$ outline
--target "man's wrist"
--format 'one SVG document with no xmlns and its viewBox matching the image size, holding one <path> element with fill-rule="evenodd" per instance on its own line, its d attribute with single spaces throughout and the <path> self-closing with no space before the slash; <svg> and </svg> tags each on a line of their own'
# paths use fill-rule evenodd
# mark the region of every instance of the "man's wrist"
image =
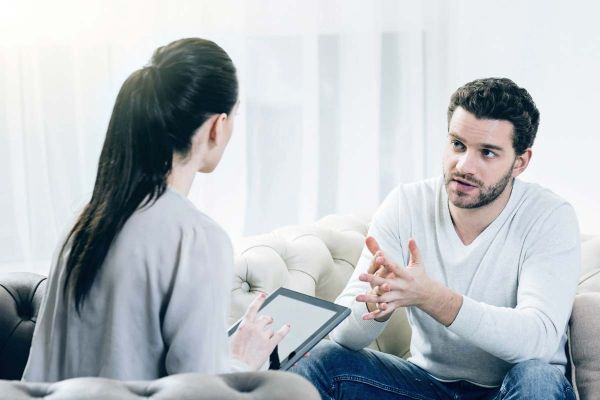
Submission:
<svg viewBox="0 0 600 400">
<path fill-rule="evenodd" d="M 436 283 L 429 300 L 424 303 L 420 308 L 439 322 L 447 327 L 452 324 L 461 308 L 463 300 L 462 295 L 453 291 L 441 284 Z"/>
</svg>

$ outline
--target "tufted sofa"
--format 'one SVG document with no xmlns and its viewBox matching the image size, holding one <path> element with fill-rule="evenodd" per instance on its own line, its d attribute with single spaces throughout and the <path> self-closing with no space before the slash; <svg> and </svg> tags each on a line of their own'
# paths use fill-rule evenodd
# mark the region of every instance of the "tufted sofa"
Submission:
<svg viewBox="0 0 600 400">
<path fill-rule="evenodd" d="M 301 398 L 305 400 L 318 399 L 318 395 L 309 383 L 292 374 L 275 372 L 240 374 L 227 374 L 214 377 L 191 374 L 176 375 L 149 382 L 124 382 L 95 378 L 72 379 L 52 384 L 24 383 L 12 380 L 20 377 L 26 361 L 36 316 L 45 286 L 45 278 L 34 274 L 0 274 L 0 380 L 0 399 L 27 399 L 45 397 L 52 399 L 135 399 L 140 398 L 163 399 L 252 399 Z M 231 324 L 238 319 L 258 292 L 270 292 L 281 286 L 333 301 L 344 287 L 359 258 L 368 229 L 366 219 L 348 216 L 330 215 L 313 224 L 281 228 L 267 234 L 247 237 L 236 244 L 235 269 L 230 318 Z M 570 348 L 572 360 L 572 380 L 578 389 L 580 398 L 585 400 L 600 398 L 600 278 L 600 236 L 583 236 L 582 241 L 582 272 L 570 325 Z M 385 332 L 369 347 L 406 358 L 410 350 L 410 328 L 405 313 L 400 310 L 393 315 Z"/>
<path fill-rule="evenodd" d="M 285 227 L 268 234 L 244 238 L 236 247 L 235 271 L 230 322 L 238 319 L 257 292 L 270 292 L 281 286 L 332 301 L 336 298 L 351 275 L 362 251 L 368 228 L 366 220 L 350 216 L 330 215 L 311 225 Z M 570 324 L 570 349 L 572 361 L 568 373 L 581 399 L 600 399 L 600 299 L 600 236 L 582 236 L 582 272 Z M 369 347 L 405 358 L 409 356 L 411 331 L 405 312 L 397 310 L 382 335 Z"/>
<path fill-rule="evenodd" d="M 257 373 L 237 373 L 214 376 L 198 374 L 179 374 L 152 381 L 141 381 L 123 382 L 109 379 L 95 378 L 84 378 L 70 379 L 55 383 L 35 383 L 19 381 L 26 364 L 37 315 L 46 286 L 46 277 L 31 273 L 1 273 L 0 278 L 0 399 L 20 400 L 42 398 L 52 400 L 149 399 L 213 400 L 272 399 L 288 399 L 317 400 L 319 395 L 311 384 L 302 378 L 291 373 L 273 371 Z"/>
</svg>

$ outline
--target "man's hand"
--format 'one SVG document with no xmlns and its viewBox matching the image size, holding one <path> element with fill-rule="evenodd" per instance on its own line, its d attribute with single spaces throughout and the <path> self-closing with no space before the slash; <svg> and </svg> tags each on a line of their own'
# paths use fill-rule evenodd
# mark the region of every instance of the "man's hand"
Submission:
<svg viewBox="0 0 600 400">
<path fill-rule="evenodd" d="M 360 274 L 359 279 L 370 284 L 372 288 L 379 288 L 366 294 L 357 295 L 356 300 L 370 304 L 376 304 L 378 308 L 363 315 L 363 320 L 376 319 L 381 322 L 389 318 L 395 309 L 407 306 L 414 306 L 418 307 L 446 326 L 451 325 L 462 305 L 462 296 L 452 291 L 429 277 L 425 270 L 422 257 L 414 239 L 410 239 L 408 243 L 409 255 L 409 262 L 406 268 L 400 267 L 381 253 L 374 257 L 374 264 L 384 266 L 385 272 L 381 273 L 371 273 L 372 268 L 365 274 Z M 376 272 L 381 272 L 379 267 Z M 376 244 L 376 240 L 371 238 Z"/>
<path fill-rule="evenodd" d="M 367 273 L 378 277 L 391 278 L 395 274 L 386 269 L 385 265 L 383 265 L 384 253 L 381 251 L 377 242 L 373 237 L 367 237 L 366 242 L 367 247 L 373 256 L 372 261 Z M 367 302 L 366 306 L 370 314 L 377 315 L 381 310 L 381 304 Z M 376 295 L 380 294 L 380 287 L 370 282 L 371 289 L 367 294 Z M 389 316 L 382 319 L 374 318 L 379 322 L 383 322 L 389 318 Z"/>
</svg>

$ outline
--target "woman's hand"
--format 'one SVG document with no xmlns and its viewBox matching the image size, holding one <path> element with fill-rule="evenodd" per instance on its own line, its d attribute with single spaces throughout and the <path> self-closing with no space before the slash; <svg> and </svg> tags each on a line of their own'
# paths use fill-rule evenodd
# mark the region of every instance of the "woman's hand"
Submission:
<svg viewBox="0 0 600 400">
<path fill-rule="evenodd" d="M 290 326 L 289 324 L 284 325 L 275 333 L 272 328 L 273 318 L 263 315 L 257 317 L 257 313 L 267 296 L 262 292 L 249 306 L 230 342 L 230 352 L 231 358 L 241 361 L 248 365 L 252 370 L 258 370 L 267 360 L 273 350 L 289 332 Z"/>
</svg>

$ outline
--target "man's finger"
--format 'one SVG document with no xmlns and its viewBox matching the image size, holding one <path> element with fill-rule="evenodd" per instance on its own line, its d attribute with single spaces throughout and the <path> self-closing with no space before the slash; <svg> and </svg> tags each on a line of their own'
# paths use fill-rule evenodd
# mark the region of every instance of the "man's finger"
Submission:
<svg viewBox="0 0 600 400">
<path fill-rule="evenodd" d="M 370 282 L 373 287 L 382 285 L 382 284 L 386 283 L 386 279 L 383 278 L 372 274 L 366 274 L 364 273 L 359 275 L 359 280 L 365 282 Z"/>
<path fill-rule="evenodd" d="M 380 301 L 379 296 L 372 294 L 360 294 L 355 297 L 356 301 L 375 304 L 379 302 Z"/>
<path fill-rule="evenodd" d="M 393 293 L 385 293 L 380 295 L 372 294 L 360 294 L 355 297 L 356 301 L 368 303 L 377 304 L 378 309 L 384 310 L 387 308 L 385 304 L 391 301 L 397 300 L 398 296 Z"/>
<path fill-rule="evenodd" d="M 373 320 L 377 318 L 382 318 L 392 313 L 398 307 L 393 303 L 384 303 L 386 304 L 386 308 L 385 310 L 381 309 L 379 309 L 377 313 L 372 312 L 363 314 L 362 317 L 363 320 Z"/>
<path fill-rule="evenodd" d="M 381 271 L 385 269 L 385 267 L 377 263 L 376 260 L 378 256 L 384 254 L 379 251 L 374 256 L 369 267 L 367 272 L 370 274 L 377 274 L 379 271 L 379 275 L 381 275 Z"/>
<path fill-rule="evenodd" d="M 371 236 L 370 236 L 366 238 L 365 242 L 367 247 L 371 253 L 371 254 L 375 255 L 380 249 L 380 248 L 376 240 L 376 239 Z"/>
<path fill-rule="evenodd" d="M 416 243 L 415 239 L 411 238 L 408 243 L 409 253 L 409 266 L 417 265 L 422 263 L 422 257 L 419 249 Z"/>
<path fill-rule="evenodd" d="M 375 273 L 380 267 L 377 263 L 376 265 L 375 258 L 377 257 L 373 257 L 370 264 L 368 269 L 367 272 L 371 274 Z"/>
<path fill-rule="evenodd" d="M 260 293 L 250 304 L 246 311 L 244 315 L 244 318 L 250 321 L 254 321 L 258 312 L 260 308 L 264 302 L 266 297 L 266 293 Z"/>
<path fill-rule="evenodd" d="M 395 274 L 397 277 L 402 278 L 409 278 L 410 276 L 403 268 L 398 266 L 397 264 L 390 260 L 384 255 L 380 256 L 383 259 L 378 261 L 379 264 L 385 266 L 386 269 L 391 272 Z"/>
</svg>

